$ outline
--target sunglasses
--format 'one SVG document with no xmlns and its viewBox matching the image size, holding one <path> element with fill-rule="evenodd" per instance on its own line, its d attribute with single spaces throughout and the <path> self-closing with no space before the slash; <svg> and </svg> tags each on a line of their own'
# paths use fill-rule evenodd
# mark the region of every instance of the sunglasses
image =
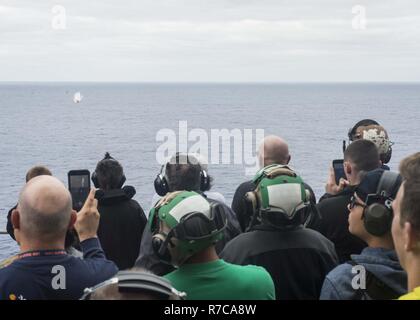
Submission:
<svg viewBox="0 0 420 320">
<path fill-rule="evenodd" d="M 366 205 L 359 202 L 357 200 L 355 196 L 352 196 L 350 200 L 349 207 L 350 211 L 351 210 L 357 206 L 359 206 L 363 208 L 364 208 L 368 207 Z"/>
</svg>

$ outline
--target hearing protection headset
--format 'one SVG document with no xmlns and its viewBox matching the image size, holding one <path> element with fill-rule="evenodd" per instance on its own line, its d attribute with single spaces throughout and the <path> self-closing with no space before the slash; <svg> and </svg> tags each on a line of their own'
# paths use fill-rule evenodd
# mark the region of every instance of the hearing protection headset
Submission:
<svg viewBox="0 0 420 320">
<path fill-rule="evenodd" d="M 154 181 L 154 186 L 156 193 L 160 196 L 165 196 L 169 191 L 169 186 L 167 180 L 165 176 L 166 166 L 166 164 L 161 166 L 161 170 L 159 174 L 157 176 Z"/>
<path fill-rule="evenodd" d="M 149 221 L 152 234 L 152 242 L 153 250 L 161 260 L 169 262 L 175 266 L 180 266 L 191 256 L 199 252 L 220 240 L 223 236 L 223 232 L 227 225 L 227 218 L 221 205 L 217 203 L 210 203 L 202 196 L 196 192 L 184 191 L 167 194 L 150 212 Z M 160 222 L 164 222 L 170 231 L 166 234 L 160 227 Z"/>
<path fill-rule="evenodd" d="M 382 236 L 391 230 L 391 226 L 393 218 L 393 212 L 392 208 L 393 194 L 396 193 L 401 182 L 401 176 L 397 173 L 388 171 L 384 171 L 381 177 L 375 194 L 369 194 L 366 199 L 366 206 L 363 213 L 363 218 L 365 229 L 371 234 L 375 236 Z"/>
<path fill-rule="evenodd" d="M 182 301 L 186 297 L 186 293 L 180 292 L 173 288 L 170 282 L 164 278 L 157 276 L 153 274 L 139 271 L 119 271 L 114 277 L 99 284 L 91 288 L 86 288 L 83 295 L 79 300 L 90 300 L 92 294 L 99 289 L 100 289 L 112 284 L 118 284 L 118 291 L 121 293 L 141 293 L 148 292 L 159 297 L 162 300 L 168 300 L 174 296 Z"/>
<path fill-rule="evenodd" d="M 378 125 L 379 127 L 379 123 L 374 120 L 370 119 L 365 119 L 356 123 L 353 127 L 348 130 L 348 137 L 350 142 L 352 142 L 355 140 L 355 136 L 357 128 L 362 127 L 360 126 Z"/>
<path fill-rule="evenodd" d="M 165 196 L 168 192 L 172 192 L 169 189 L 169 185 L 165 175 L 166 171 L 166 168 L 169 162 L 166 163 L 166 164 L 161 167 L 161 171 L 160 172 L 157 176 L 154 181 L 154 187 L 157 194 L 161 196 Z M 201 167 L 200 174 L 200 191 L 204 192 L 205 191 L 209 190 L 210 186 L 210 179 L 208 175 L 207 171 L 202 168 Z M 194 156 L 188 155 L 187 155 L 188 158 Z"/>
<path fill-rule="evenodd" d="M 380 126 L 380 125 L 377 121 L 370 119 L 365 119 L 356 123 L 353 127 L 348 130 L 348 135 L 349 143 L 354 142 L 356 137 L 355 137 L 357 129 L 362 126 L 366 126 L 375 125 Z M 388 151 L 385 153 L 380 155 L 381 161 L 385 164 L 389 163 L 391 159 L 392 155 L 392 143 L 393 145 L 392 141 L 389 146 Z M 346 147 L 346 142 L 347 141 L 343 140 L 343 153 L 345 152 L 347 145 Z"/>
<path fill-rule="evenodd" d="M 265 219 L 270 224 L 279 227 L 279 221 L 284 221 L 289 222 L 293 221 L 297 213 L 304 208 L 310 206 L 310 192 L 305 187 L 303 180 L 288 166 L 275 164 L 266 167 L 260 170 L 253 179 L 254 184 L 257 186 L 255 190 L 246 193 L 245 200 L 251 203 L 253 214 L 248 230 L 259 220 Z"/>
<path fill-rule="evenodd" d="M 100 186 L 97 175 L 96 168 L 95 170 L 92 174 L 91 179 L 95 187 L 96 188 L 100 188 Z M 107 151 L 104 157 L 100 162 L 105 161 L 113 161 L 117 164 L 121 166 L 119 162 L 117 160 L 110 156 L 110 155 Z M 122 187 L 126 181 L 126 177 L 124 173 L 123 172 L 121 179 L 117 185 L 116 188 L 117 189 L 123 188 Z"/>
</svg>

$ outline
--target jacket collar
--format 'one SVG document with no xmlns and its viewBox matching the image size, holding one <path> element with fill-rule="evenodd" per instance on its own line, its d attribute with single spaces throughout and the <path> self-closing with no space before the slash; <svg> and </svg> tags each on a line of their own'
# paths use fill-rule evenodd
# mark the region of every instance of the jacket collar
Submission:
<svg viewBox="0 0 420 320">
<path fill-rule="evenodd" d="M 111 205 L 126 201 L 127 201 L 133 198 L 136 193 L 136 191 L 134 187 L 130 186 L 125 186 L 121 189 L 103 190 L 98 190 L 96 196 L 98 200 L 99 205 Z"/>
</svg>

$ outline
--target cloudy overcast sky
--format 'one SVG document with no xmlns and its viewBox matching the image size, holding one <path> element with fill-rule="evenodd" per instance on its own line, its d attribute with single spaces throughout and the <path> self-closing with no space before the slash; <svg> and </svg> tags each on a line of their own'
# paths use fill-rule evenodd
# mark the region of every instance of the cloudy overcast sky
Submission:
<svg viewBox="0 0 420 320">
<path fill-rule="evenodd" d="M 91 81 L 238 82 L 363 81 L 420 81 L 420 0 L 88 0 L 0 0 L 0 81 Z M 366 7 L 367 28 L 359 30 L 352 28 L 354 16 L 352 9 L 356 4 Z M 66 29 L 54 29 L 51 24 L 55 16 L 51 9 L 58 4 L 66 9 Z"/>
</svg>

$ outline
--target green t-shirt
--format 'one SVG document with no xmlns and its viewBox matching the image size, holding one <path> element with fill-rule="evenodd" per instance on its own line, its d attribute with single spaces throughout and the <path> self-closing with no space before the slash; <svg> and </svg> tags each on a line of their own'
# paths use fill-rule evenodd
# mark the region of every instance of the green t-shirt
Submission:
<svg viewBox="0 0 420 320">
<path fill-rule="evenodd" d="M 177 290 L 187 293 L 186 300 L 275 300 L 275 291 L 274 284 L 270 275 L 264 268 L 250 265 L 246 266 L 233 265 L 220 259 L 208 263 L 186 264 L 165 276 Z"/>
</svg>

